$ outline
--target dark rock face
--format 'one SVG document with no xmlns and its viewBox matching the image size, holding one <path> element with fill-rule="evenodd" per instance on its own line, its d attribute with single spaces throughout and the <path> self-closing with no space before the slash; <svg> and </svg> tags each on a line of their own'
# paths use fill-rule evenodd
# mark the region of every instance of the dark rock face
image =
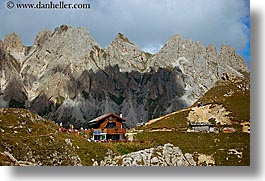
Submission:
<svg viewBox="0 0 265 181">
<path fill-rule="evenodd" d="M 157 71 L 153 71 L 146 73 L 140 73 L 135 71 L 130 73 L 125 73 L 119 72 L 119 67 L 117 65 L 113 67 L 109 67 L 104 70 L 100 70 L 95 73 L 92 71 L 84 71 L 78 79 L 69 81 L 69 91 L 76 89 L 73 101 L 66 101 L 57 109 L 53 109 L 54 113 L 52 118 L 59 122 L 60 121 L 67 125 L 73 120 L 80 126 L 87 126 L 86 123 L 90 120 L 105 113 L 113 112 L 117 114 L 121 111 L 127 120 L 128 126 L 132 126 L 141 120 L 145 121 L 188 106 L 179 99 L 185 92 L 182 74 L 177 68 L 171 71 L 162 68 Z M 35 105 L 36 101 L 44 105 L 39 106 L 43 107 L 49 103 L 39 97 L 33 101 L 32 107 L 37 113 L 42 114 L 44 111 L 36 110 L 39 104 Z M 51 109 L 47 115 L 51 116 L 52 108 Z"/>
<path fill-rule="evenodd" d="M 26 92 L 27 91 L 23 90 L 23 86 L 22 82 L 19 81 L 14 79 L 15 80 L 10 81 L 4 92 L 4 97 L 3 99 L 8 102 L 9 102 L 8 107 L 15 108 L 25 108 L 26 106 L 27 97 Z"/>
<path fill-rule="evenodd" d="M 157 54 L 153 55 L 143 51 L 129 40 L 120 32 L 110 45 L 102 49 L 84 28 L 73 28 L 66 25 L 62 25 L 53 31 L 43 30 L 36 37 L 33 46 L 27 48 L 23 45 L 19 36 L 13 33 L 6 37 L 4 43 L 0 40 L 0 107 L 21 107 L 29 109 L 35 113 L 58 122 L 62 122 L 66 125 L 73 124 L 77 127 L 87 126 L 88 121 L 105 113 L 112 112 L 118 114 L 122 111 L 128 126 L 132 126 L 141 121 L 146 121 L 186 107 L 192 104 L 226 74 L 242 77 L 248 69 L 244 60 L 238 55 L 234 49 L 226 45 L 222 46 L 221 52 L 218 52 L 215 46 L 211 45 L 204 47 L 201 43 L 190 40 L 185 40 L 181 35 L 173 35 Z"/>
</svg>

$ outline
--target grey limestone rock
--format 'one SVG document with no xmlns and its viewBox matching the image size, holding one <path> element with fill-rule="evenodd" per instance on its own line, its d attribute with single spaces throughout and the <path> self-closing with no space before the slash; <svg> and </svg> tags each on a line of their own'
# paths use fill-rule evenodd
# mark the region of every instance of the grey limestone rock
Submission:
<svg viewBox="0 0 265 181">
<path fill-rule="evenodd" d="M 3 45 L 6 52 L 7 52 L 14 57 L 19 64 L 23 64 L 22 63 L 25 57 L 26 52 L 26 48 L 23 44 L 21 38 L 15 33 L 11 33 L 13 34 L 9 34 L 5 37 L 4 44 L 5 45 Z"/>
<path fill-rule="evenodd" d="M 238 76 L 245 76 L 244 72 L 248 73 L 248 69 L 244 60 L 237 54 L 236 50 L 224 44 L 220 52 L 212 45 L 205 47 L 201 43 L 186 39 L 180 35 L 173 35 L 159 52 L 153 55 L 143 51 L 120 32 L 107 48 L 101 48 L 99 44 L 93 39 L 85 28 L 78 28 L 62 25 L 53 31 L 43 30 L 36 36 L 33 47 L 24 47 L 19 36 L 14 33 L 7 36 L 4 41 L 0 43 L 0 57 L 1 61 L 0 74 L 1 93 L 0 98 L 2 107 L 9 107 L 11 100 L 15 100 L 16 105 L 27 108 L 34 112 L 57 122 L 63 122 L 64 125 L 73 124 L 77 127 L 87 126 L 88 121 L 105 113 L 112 112 L 118 114 L 121 110 L 127 121 L 128 126 L 135 126 L 140 120 L 145 121 L 182 109 L 192 104 L 216 83 L 224 74 Z"/>
<path fill-rule="evenodd" d="M 226 45 L 223 45 L 219 54 L 216 48 L 212 45 L 205 47 L 199 42 L 193 42 L 192 40 L 188 40 L 184 39 L 181 35 L 173 35 L 169 40 L 161 49 L 161 50 L 150 59 L 150 66 L 156 69 L 163 67 L 177 67 L 182 72 L 184 79 L 185 88 L 186 92 L 183 98 L 188 104 L 192 104 L 201 96 L 214 85 L 216 81 L 221 79 L 222 75 L 225 73 L 230 73 L 237 76 L 241 77 L 245 76 L 241 72 L 249 72 L 245 61 L 238 55 L 236 53 L 235 49 Z"/>
<path fill-rule="evenodd" d="M 113 153 L 108 151 L 106 155 L 105 159 L 100 162 L 100 166 L 196 166 L 196 163 L 193 158 L 191 154 L 187 153 L 184 155 L 180 149 L 169 143 L 163 146 L 159 146 L 155 148 L 152 148 L 130 153 L 126 155 L 118 156 L 113 155 Z M 97 165 L 96 163 L 93 165 Z"/>
</svg>

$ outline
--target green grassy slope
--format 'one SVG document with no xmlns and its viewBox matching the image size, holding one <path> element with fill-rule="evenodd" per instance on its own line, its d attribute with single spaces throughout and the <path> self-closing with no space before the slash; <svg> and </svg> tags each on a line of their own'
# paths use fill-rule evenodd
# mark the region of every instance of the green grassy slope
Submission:
<svg viewBox="0 0 265 181">
<path fill-rule="evenodd" d="M 50 121 L 44 119 L 37 115 L 33 114 L 26 110 L 22 109 L 0 109 L 0 151 L 2 154 L 6 152 L 10 153 L 13 157 L 19 161 L 29 163 L 30 166 L 31 164 L 38 165 L 75 165 L 75 163 L 78 163 L 77 156 L 72 147 L 68 146 L 64 141 L 65 137 L 60 138 L 60 133 L 56 130 L 58 130 L 56 125 Z M 0 161 L 0 165 L 9 165 L 9 162 Z"/>
<path fill-rule="evenodd" d="M 143 143 L 99 143 L 89 142 L 76 134 L 70 134 L 58 131 L 59 130 L 59 126 L 48 120 L 42 118 L 24 109 L 6 108 L 8 109 L 0 109 L 0 165 L 19 165 L 10 159 L 5 153 L 6 152 L 10 153 L 18 161 L 29 163 L 28 165 L 32 164 L 39 165 L 76 165 L 76 160 L 70 157 L 79 157 L 83 166 L 88 166 L 93 164 L 92 158 L 93 159 L 99 162 L 104 159 L 105 154 L 109 148 L 118 155 L 124 154 L 143 149 L 152 147 L 154 145 Z M 66 144 L 65 139 L 71 139 L 72 146 Z"/>
<path fill-rule="evenodd" d="M 238 122 L 242 121 L 243 120 L 250 120 L 250 92 L 249 88 L 250 80 L 248 79 L 237 78 L 235 81 L 218 81 L 215 86 L 208 91 L 207 91 L 205 95 L 198 100 L 193 106 L 196 106 L 198 102 L 203 100 L 205 104 L 215 103 L 216 104 L 222 104 L 225 108 L 231 112 L 232 112 L 231 116 L 233 117 L 233 121 Z M 230 93 L 233 92 L 231 96 L 223 96 L 226 94 Z"/>
</svg>

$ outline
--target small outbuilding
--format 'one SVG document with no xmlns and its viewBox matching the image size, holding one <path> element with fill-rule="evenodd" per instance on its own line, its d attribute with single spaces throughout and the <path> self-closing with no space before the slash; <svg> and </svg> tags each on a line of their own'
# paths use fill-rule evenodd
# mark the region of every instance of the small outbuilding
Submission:
<svg viewBox="0 0 265 181">
<path fill-rule="evenodd" d="M 214 128 L 212 123 L 208 122 L 201 122 L 197 121 L 199 122 L 190 122 L 189 125 L 193 131 L 200 132 L 214 132 Z"/>
<path fill-rule="evenodd" d="M 236 129 L 235 129 L 231 127 L 225 127 L 224 129 L 223 127 L 223 131 L 222 129 L 223 133 L 232 133 L 236 132 Z"/>
</svg>

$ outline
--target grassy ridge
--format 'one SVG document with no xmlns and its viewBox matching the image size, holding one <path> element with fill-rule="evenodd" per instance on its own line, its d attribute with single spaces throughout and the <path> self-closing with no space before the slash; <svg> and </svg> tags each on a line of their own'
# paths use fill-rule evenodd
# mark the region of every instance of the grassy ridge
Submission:
<svg viewBox="0 0 265 181">
<path fill-rule="evenodd" d="M 178 113 L 155 122 L 151 124 L 146 126 L 143 126 L 139 129 L 150 130 L 161 129 L 163 128 L 172 129 L 172 128 L 177 131 L 186 131 L 188 129 L 188 125 L 186 119 L 186 118 L 188 115 L 189 111 L 188 110 L 186 111 L 182 111 Z"/>
<path fill-rule="evenodd" d="M 249 87 L 249 79 L 238 79 L 234 82 L 228 81 L 218 81 L 215 86 L 205 93 L 205 95 L 200 98 L 193 106 L 196 106 L 199 101 L 204 101 L 205 104 L 222 104 L 225 108 L 231 112 L 231 116 L 233 117 L 233 121 L 237 122 L 241 122 L 243 120 L 250 120 L 250 92 L 249 88 L 247 89 L 244 87 Z M 229 96 L 223 96 L 230 92 L 234 92 Z M 242 89 L 243 86 L 243 91 Z"/>
</svg>

